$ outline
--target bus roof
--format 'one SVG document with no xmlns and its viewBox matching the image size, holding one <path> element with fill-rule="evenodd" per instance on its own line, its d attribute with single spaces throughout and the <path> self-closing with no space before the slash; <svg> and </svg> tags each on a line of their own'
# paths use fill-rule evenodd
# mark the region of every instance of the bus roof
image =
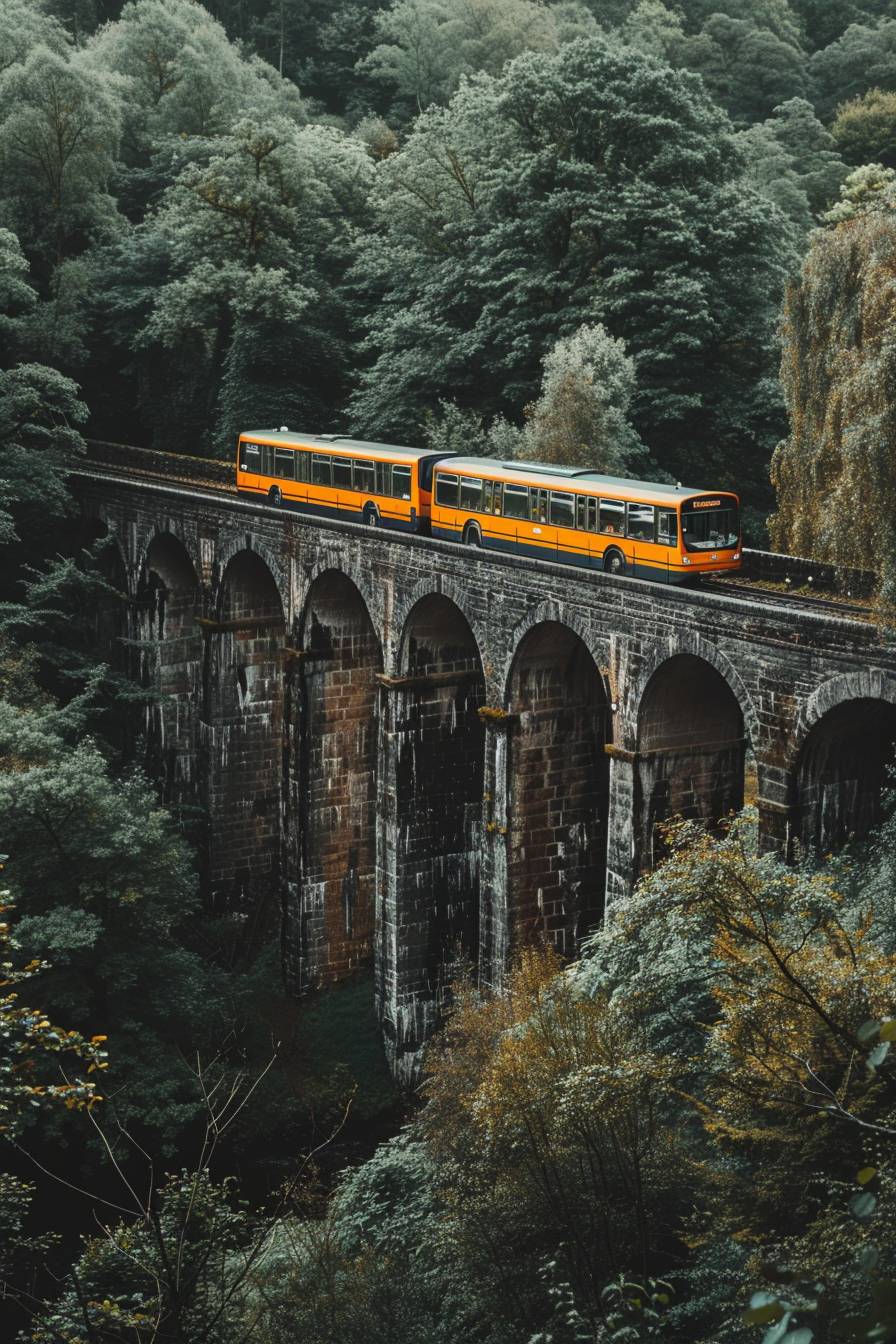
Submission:
<svg viewBox="0 0 896 1344">
<path fill-rule="evenodd" d="M 571 488 L 574 483 L 592 487 L 589 493 L 600 493 L 601 489 L 619 495 L 635 495 L 647 501 L 676 503 L 689 498 L 714 493 L 732 494 L 730 491 L 714 492 L 699 488 L 604 475 L 584 469 L 535 463 L 505 462 L 479 457 L 453 457 L 442 463 L 442 470 L 472 471 L 496 475 L 513 483 L 550 485 L 561 480 L 568 482 Z"/>
<path fill-rule="evenodd" d="M 322 452 L 334 450 L 347 453 L 360 452 L 366 456 L 392 461 L 416 461 L 422 458 L 438 455 L 433 450 L 363 441 L 340 435 L 310 435 L 296 432 L 267 429 L 242 431 L 239 439 L 289 448 L 303 447 Z"/>
</svg>

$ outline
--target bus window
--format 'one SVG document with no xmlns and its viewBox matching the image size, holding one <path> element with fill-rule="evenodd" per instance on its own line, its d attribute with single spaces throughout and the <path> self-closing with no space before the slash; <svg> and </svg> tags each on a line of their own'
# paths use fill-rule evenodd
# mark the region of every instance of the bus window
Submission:
<svg viewBox="0 0 896 1344">
<path fill-rule="evenodd" d="M 484 481 L 483 500 L 483 508 L 486 513 L 492 513 L 493 491 L 493 482 L 489 480 Z"/>
<path fill-rule="evenodd" d="M 240 469 L 247 472 L 258 473 L 260 470 L 260 463 L 261 457 L 259 445 L 252 443 L 242 442 L 240 446 Z"/>
<path fill-rule="evenodd" d="M 333 486 L 347 490 L 352 488 L 352 463 L 350 458 L 334 456 L 332 460 Z"/>
<path fill-rule="evenodd" d="M 393 465 L 392 470 L 392 494 L 398 498 L 409 500 L 411 496 L 411 466 Z"/>
<path fill-rule="evenodd" d="M 599 512 L 599 529 L 601 533 L 620 535 L 624 533 L 625 504 L 621 501 L 601 498 Z"/>
<path fill-rule="evenodd" d="M 548 492 L 546 489 L 532 488 L 530 494 L 530 517 L 531 521 L 542 523 L 547 523 L 547 508 Z"/>
<path fill-rule="evenodd" d="M 653 505 L 636 504 L 628 503 L 627 508 L 627 537 L 644 542 L 655 542 L 655 510 Z"/>
<path fill-rule="evenodd" d="M 528 487 L 505 483 L 503 504 L 504 516 L 525 519 L 529 517 Z"/>
<path fill-rule="evenodd" d="M 576 527 L 581 530 L 585 530 L 586 526 L 587 506 L 588 500 L 587 496 L 578 495 L 576 498 Z"/>
<path fill-rule="evenodd" d="M 659 543 L 671 546 L 677 545 L 677 513 L 673 510 L 658 510 L 657 517 L 657 538 Z"/>
<path fill-rule="evenodd" d="M 587 502 L 587 530 L 592 533 L 597 532 L 597 499 L 594 497 L 588 497 Z"/>
<path fill-rule="evenodd" d="M 502 494 L 503 486 L 502 482 L 494 481 L 493 504 L 493 514 L 500 515 L 502 511 Z"/>
<path fill-rule="evenodd" d="M 329 486 L 332 484 L 331 477 L 331 458 L 327 455 L 315 454 L 312 454 L 312 484 Z"/>
<path fill-rule="evenodd" d="M 441 506 L 457 508 L 458 504 L 458 475 L 438 472 L 436 476 L 436 503 Z"/>
<path fill-rule="evenodd" d="M 574 506 L 574 496 L 570 493 L 550 491 L 550 522 L 554 525 L 570 528 L 575 527 Z"/>
<path fill-rule="evenodd" d="M 355 459 L 353 463 L 353 481 L 354 489 L 367 494 L 375 493 L 375 472 L 373 463 L 365 460 Z"/>
<path fill-rule="evenodd" d="M 461 477 L 460 488 L 460 508 L 466 511 L 482 511 L 483 482 L 481 479 Z"/>
<path fill-rule="evenodd" d="M 392 464 L 377 461 L 375 466 L 377 489 L 377 493 L 381 495 L 391 495 L 391 480 Z"/>
<path fill-rule="evenodd" d="M 272 476 L 274 464 L 274 451 L 272 445 L 261 445 L 261 473 L 266 476 Z"/>
<path fill-rule="evenodd" d="M 275 473 L 278 478 L 289 480 L 295 479 L 295 454 L 290 450 L 284 450 L 277 448 L 275 451 Z"/>
<path fill-rule="evenodd" d="M 309 478 L 309 453 L 305 451 L 297 451 L 295 455 L 296 476 L 296 480 L 303 482 L 307 482 Z"/>
</svg>

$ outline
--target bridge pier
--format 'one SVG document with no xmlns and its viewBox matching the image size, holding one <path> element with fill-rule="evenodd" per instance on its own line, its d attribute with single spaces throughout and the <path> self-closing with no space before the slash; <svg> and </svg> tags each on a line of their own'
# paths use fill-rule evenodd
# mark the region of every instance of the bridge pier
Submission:
<svg viewBox="0 0 896 1344">
<path fill-rule="evenodd" d="M 287 910 L 284 955 L 289 982 L 296 992 L 333 982 L 369 963 L 373 954 L 376 840 L 378 674 L 382 667 L 381 648 L 362 598 L 349 578 L 331 569 L 315 579 L 307 598 L 299 647 L 287 654 L 292 690 L 287 730 L 291 738 L 285 824 Z"/>
<path fill-rule="evenodd" d="M 284 753 L 284 667 L 285 619 L 281 599 L 267 566 L 253 551 L 244 550 L 231 559 L 221 581 L 216 616 L 202 622 L 205 639 L 204 710 L 199 732 L 205 769 L 204 794 L 209 830 L 208 884 L 212 909 L 240 915 L 248 924 L 247 947 L 279 921 L 281 860 L 280 848 Z"/>
<path fill-rule="evenodd" d="M 479 848 L 482 819 L 485 728 L 478 712 L 484 700 L 484 677 L 474 637 L 461 613 L 449 599 L 436 594 L 418 603 L 407 621 L 397 676 L 382 678 L 387 755 L 384 780 L 382 839 L 386 855 L 379 868 L 383 887 L 383 1022 L 397 1075 L 408 1078 L 417 1066 L 419 1051 L 439 1018 L 451 977 L 464 965 L 476 979 L 479 974 Z"/>
<path fill-rule="evenodd" d="M 197 574 L 183 545 L 166 532 L 152 539 L 137 585 L 136 629 L 141 665 L 141 680 L 151 694 L 143 716 L 148 771 L 156 777 L 163 801 L 177 809 L 188 822 L 187 810 L 193 810 L 193 831 L 201 802 L 198 751 L 198 720 L 202 687 L 203 641 L 197 618 L 201 615 L 201 594 Z"/>
</svg>

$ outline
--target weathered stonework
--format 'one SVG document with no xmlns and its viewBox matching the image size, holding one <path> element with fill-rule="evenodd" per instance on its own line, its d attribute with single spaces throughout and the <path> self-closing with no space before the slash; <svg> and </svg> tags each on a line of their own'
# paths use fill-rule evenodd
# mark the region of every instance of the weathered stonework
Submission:
<svg viewBox="0 0 896 1344">
<path fill-rule="evenodd" d="M 397 1075 L 409 1081 L 440 1009 L 450 964 L 463 957 L 486 984 L 499 985 L 513 945 L 544 936 L 566 953 L 659 854 L 656 823 L 675 811 L 713 821 L 742 803 L 746 751 L 756 759 L 761 842 L 792 854 L 799 843 L 829 848 L 873 822 L 879 785 L 896 736 L 896 651 L 873 625 L 828 618 L 824 613 L 589 573 L 265 509 L 195 489 L 95 475 L 77 478 L 85 517 L 109 528 L 111 570 L 128 599 L 97 613 L 97 640 L 120 649 L 123 634 L 137 639 L 144 680 L 159 692 L 145 723 L 149 758 L 168 799 L 206 810 L 209 902 L 261 932 L 282 915 L 285 968 L 295 991 L 334 981 L 373 959 L 384 1038 Z"/>
</svg>

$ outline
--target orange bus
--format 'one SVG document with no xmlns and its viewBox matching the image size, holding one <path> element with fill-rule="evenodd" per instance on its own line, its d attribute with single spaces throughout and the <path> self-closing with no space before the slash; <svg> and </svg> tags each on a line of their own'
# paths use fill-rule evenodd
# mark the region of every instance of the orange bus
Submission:
<svg viewBox="0 0 896 1344">
<path fill-rule="evenodd" d="M 337 435 L 303 435 L 283 430 L 247 431 L 240 435 L 237 456 L 237 488 L 240 496 L 322 516 L 338 517 L 410 532 L 428 532 L 431 504 L 432 472 L 435 462 L 446 456 L 432 451 L 364 442 Z"/>
<path fill-rule="evenodd" d="M 741 565 L 740 501 L 737 495 L 606 476 L 576 468 L 504 463 L 481 458 L 457 456 L 435 465 L 431 525 L 432 536 L 477 546 L 670 583 L 681 582 L 700 573 L 735 570 Z"/>
</svg>

